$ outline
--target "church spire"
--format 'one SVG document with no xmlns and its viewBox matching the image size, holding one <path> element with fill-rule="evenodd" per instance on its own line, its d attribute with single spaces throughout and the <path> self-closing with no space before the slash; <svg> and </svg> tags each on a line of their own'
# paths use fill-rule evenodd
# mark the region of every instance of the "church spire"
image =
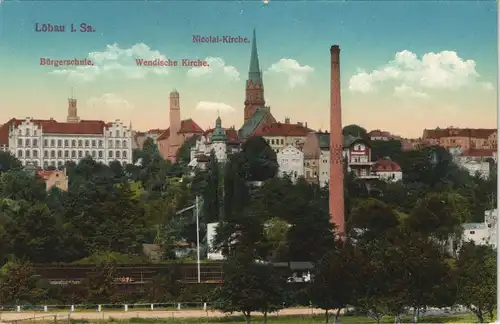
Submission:
<svg viewBox="0 0 500 324">
<path fill-rule="evenodd" d="M 259 63 L 257 48 L 256 37 L 256 31 L 254 28 L 253 32 L 252 45 L 249 70 L 248 82 L 252 81 L 255 84 L 260 83 L 258 84 L 262 84 L 262 77 L 260 68 Z"/>
</svg>

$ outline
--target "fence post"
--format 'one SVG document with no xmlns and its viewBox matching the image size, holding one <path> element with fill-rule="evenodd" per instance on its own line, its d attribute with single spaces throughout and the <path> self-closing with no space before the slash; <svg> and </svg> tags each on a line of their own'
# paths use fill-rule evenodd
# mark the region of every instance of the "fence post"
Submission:
<svg viewBox="0 0 500 324">
<path fill-rule="evenodd" d="M 57 323 L 57 315 L 54 315 L 54 323 Z"/>
<path fill-rule="evenodd" d="M 154 309 L 154 304 L 152 304 L 150 306 L 152 312 Z"/>
<path fill-rule="evenodd" d="M 178 303 L 177 308 L 179 310 L 181 310 L 181 305 L 182 304 Z"/>
<path fill-rule="evenodd" d="M 21 306 L 16 306 L 16 310 L 17 312 L 21 312 Z"/>
<path fill-rule="evenodd" d="M 74 305 L 71 305 L 70 311 L 73 312 L 75 311 L 75 309 Z"/>
<path fill-rule="evenodd" d="M 102 305 L 98 305 L 98 312 L 101 312 L 102 310 Z"/>
<path fill-rule="evenodd" d="M 46 305 L 44 306 L 43 307 L 44 312 L 48 312 L 48 308 Z"/>
<path fill-rule="evenodd" d="M 128 306 L 126 303 L 124 306 L 124 311 L 127 312 L 128 310 Z"/>
<path fill-rule="evenodd" d="M 203 310 L 206 311 L 207 309 L 207 305 L 206 301 L 203 305 Z"/>
</svg>

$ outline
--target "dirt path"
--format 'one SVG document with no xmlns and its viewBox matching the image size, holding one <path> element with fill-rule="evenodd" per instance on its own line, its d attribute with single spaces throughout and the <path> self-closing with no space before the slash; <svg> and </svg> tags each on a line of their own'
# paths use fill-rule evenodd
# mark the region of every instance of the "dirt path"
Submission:
<svg viewBox="0 0 500 324">
<path fill-rule="evenodd" d="M 5 312 L 0 314 L 0 323 L 19 320 L 42 321 L 50 321 L 56 318 L 59 320 L 67 319 L 90 320 L 107 320 L 111 319 L 124 320 L 132 318 L 192 318 L 215 317 L 224 317 L 223 313 L 217 311 L 189 310 L 165 311 L 137 311 L 131 310 L 127 312 L 121 311 L 85 312 L 49 312 L 45 313 L 35 312 L 37 313 L 23 312 L 19 313 L 15 312 Z M 271 316 L 282 315 L 280 316 L 293 315 L 310 315 L 323 313 L 322 309 L 300 308 L 283 309 L 279 313 L 270 315 Z"/>
</svg>

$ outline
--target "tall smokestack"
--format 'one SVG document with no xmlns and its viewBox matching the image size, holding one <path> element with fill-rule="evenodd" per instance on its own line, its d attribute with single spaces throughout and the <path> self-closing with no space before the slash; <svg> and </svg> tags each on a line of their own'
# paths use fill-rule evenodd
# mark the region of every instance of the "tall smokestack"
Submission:
<svg viewBox="0 0 500 324">
<path fill-rule="evenodd" d="M 345 230 L 344 207 L 344 187 L 342 133 L 341 110 L 341 97 L 340 74 L 340 49 L 338 45 L 333 45 L 330 50 L 331 58 L 331 63 L 330 118 L 330 168 L 329 191 L 329 210 L 332 221 L 337 227 L 336 230 L 338 235 L 343 235 Z"/>
</svg>

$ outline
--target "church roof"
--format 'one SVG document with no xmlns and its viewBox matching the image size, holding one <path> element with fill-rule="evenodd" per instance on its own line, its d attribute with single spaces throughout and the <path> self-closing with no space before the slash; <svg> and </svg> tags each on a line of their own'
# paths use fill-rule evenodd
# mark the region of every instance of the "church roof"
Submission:
<svg viewBox="0 0 500 324">
<path fill-rule="evenodd" d="M 203 133 L 203 129 L 195 122 L 190 118 L 189 119 L 183 120 L 181 122 L 181 127 L 179 131 L 179 133 L 190 133 L 199 134 Z M 157 139 L 157 140 L 161 140 L 169 138 L 170 134 L 170 127 L 164 131 Z"/>
<path fill-rule="evenodd" d="M 251 81 L 254 84 L 262 84 L 262 76 L 259 64 L 259 63 L 256 40 L 256 32 L 254 28 L 253 33 L 252 44 L 250 61 L 249 72 L 247 83 Z"/>
<path fill-rule="evenodd" d="M 255 113 L 251 116 L 251 118 L 247 120 L 238 132 L 239 137 L 244 138 L 251 136 L 256 129 L 260 124 L 268 113 L 269 113 L 267 109 L 263 108 L 258 108 Z"/>
</svg>

